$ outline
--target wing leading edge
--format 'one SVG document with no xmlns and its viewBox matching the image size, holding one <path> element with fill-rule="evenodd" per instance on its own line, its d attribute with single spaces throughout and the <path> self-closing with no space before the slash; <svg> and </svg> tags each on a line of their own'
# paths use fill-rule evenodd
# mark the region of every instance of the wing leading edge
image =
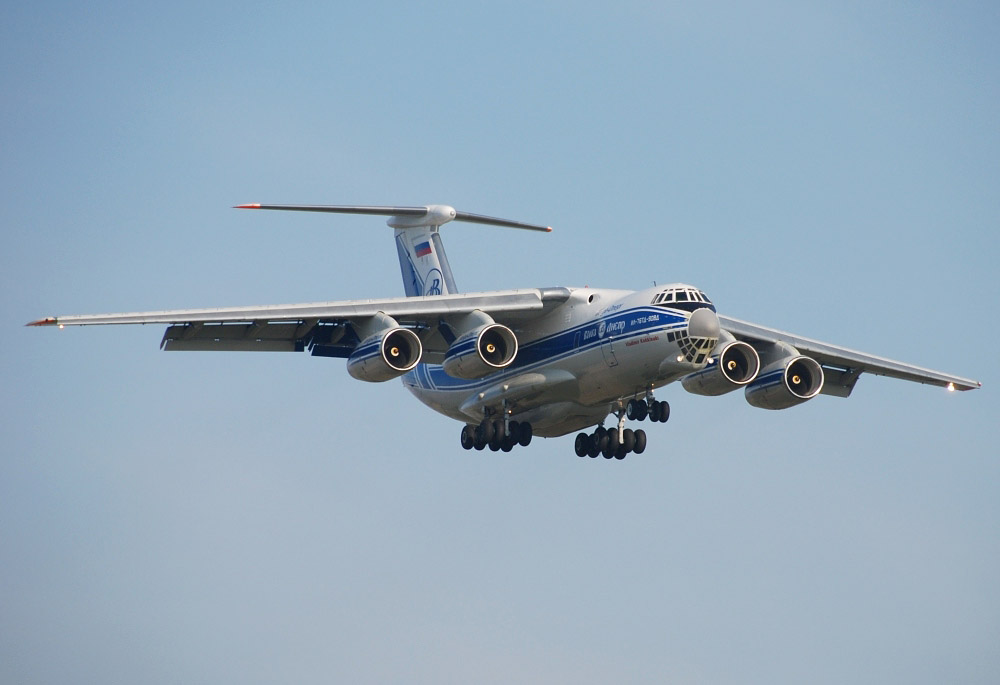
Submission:
<svg viewBox="0 0 1000 685">
<path fill-rule="evenodd" d="M 965 391 L 980 388 L 981 382 L 919 367 L 807 338 L 770 328 L 720 315 L 719 319 L 722 328 L 732 333 L 734 337 L 752 344 L 757 343 L 770 344 L 782 342 L 791 345 L 803 354 L 813 358 L 823 366 L 827 379 L 823 393 L 845 396 L 849 395 L 859 375 L 866 373 Z"/>
<path fill-rule="evenodd" d="M 164 350 L 203 350 L 300 351 L 308 347 L 321 347 L 313 353 L 340 356 L 336 348 L 351 326 L 382 314 L 391 317 L 402 325 L 419 329 L 437 329 L 441 322 L 479 310 L 491 315 L 498 321 L 515 323 L 541 316 L 547 307 L 564 302 L 570 295 L 564 287 L 435 296 L 204 309 L 195 309 L 52 317 L 30 322 L 29 326 L 65 326 L 143 324 L 169 324 L 161 344 Z M 431 340 L 427 350 L 432 360 L 439 347 Z"/>
</svg>

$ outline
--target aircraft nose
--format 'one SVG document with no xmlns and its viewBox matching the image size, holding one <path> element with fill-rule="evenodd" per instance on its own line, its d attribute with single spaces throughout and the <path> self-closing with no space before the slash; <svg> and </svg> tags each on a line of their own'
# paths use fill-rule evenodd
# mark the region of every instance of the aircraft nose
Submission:
<svg viewBox="0 0 1000 685">
<path fill-rule="evenodd" d="M 721 331 L 720 324 L 716 313 L 707 308 L 701 308 L 694 311 L 690 317 L 688 325 L 689 335 L 693 338 L 705 338 L 718 339 Z"/>
</svg>

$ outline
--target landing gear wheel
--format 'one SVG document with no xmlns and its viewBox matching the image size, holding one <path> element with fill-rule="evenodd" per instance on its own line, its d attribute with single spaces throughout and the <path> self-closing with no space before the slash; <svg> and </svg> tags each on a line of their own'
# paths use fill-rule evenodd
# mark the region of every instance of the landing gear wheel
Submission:
<svg viewBox="0 0 1000 685">
<path fill-rule="evenodd" d="M 618 460 L 623 460 L 626 456 L 628 452 L 623 444 L 619 445 L 613 456 Z"/>
<path fill-rule="evenodd" d="M 580 433 L 576 437 L 574 448 L 575 452 L 578 457 L 585 457 L 588 453 L 590 445 L 590 436 L 584 433 Z"/>
<path fill-rule="evenodd" d="M 526 447 L 530 444 L 533 434 L 532 424 L 528 422 L 521 422 L 519 425 L 518 436 L 517 441 L 520 446 Z"/>
<path fill-rule="evenodd" d="M 659 415 L 660 403 L 655 401 L 650 403 L 648 411 L 648 417 L 650 421 L 654 423 L 659 421 Z"/>
<path fill-rule="evenodd" d="M 506 453 L 510 452 L 517 443 L 513 440 L 511 436 L 506 436 L 501 440 L 500 449 Z"/>
<path fill-rule="evenodd" d="M 464 449 L 469 450 L 473 448 L 475 444 L 475 430 L 473 426 L 465 425 L 462 429 L 460 438 L 461 444 Z"/>
<path fill-rule="evenodd" d="M 493 451 L 498 451 L 502 443 L 506 438 L 501 425 L 500 430 L 496 430 L 496 425 L 493 425 L 494 431 L 492 437 L 488 442 L 489 448 Z"/>
<path fill-rule="evenodd" d="M 634 440 L 635 442 L 632 450 L 635 454 L 639 454 L 643 453 L 647 445 L 647 439 L 645 431 L 641 429 L 634 431 Z"/>
<path fill-rule="evenodd" d="M 596 458 L 601 451 L 600 441 L 596 434 L 588 435 L 588 448 L 587 455 L 591 458 Z"/>
<path fill-rule="evenodd" d="M 623 445 L 627 452 L 633 452 L 635 445 L 635 434 L 632 429 L 625 428 L 623 432 Z"/>
<path fill-rule="evenodd" d="M 617 430 L 612 430 L 607 432 L 606 441 L 602 450 L 602 455 L 607 459 L 613 458 L 619 447 L 618 434 Z"/>
<path fill-rule="evenodd" d="M 479 426 L 479 430 L 483 443 L 488 443 L 494 437 L 493 422 L 488 419 L 484 419 Z"/>
<path fill-rule="evenodd" d="M 521 430 L 520 423 L 516 421 L 508 421 L 508 434 L 511 438 L 514 444 L 517 445 Z"/>
<path fill-rule="evenodd" d="M 659 406 L 658 415 L 658 422 L 665 423 L 669 419 L 670 411 L 670 407 L 667 401 L 657 402 Z"/>
<path fill-rule="evenodd" d="M 629 420 L 635 420 L 640 421 L 644 419 L 649 411 L 645 400 L 631 399 L 627 405 L 626 410 L 626 415 Z"/>
</svg>

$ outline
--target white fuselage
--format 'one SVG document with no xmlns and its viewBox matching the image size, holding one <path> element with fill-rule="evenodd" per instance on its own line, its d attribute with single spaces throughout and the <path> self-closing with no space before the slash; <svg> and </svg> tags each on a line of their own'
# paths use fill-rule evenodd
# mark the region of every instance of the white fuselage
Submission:
<svg viewBox="0 0 1000 685">
<path fill-rule="evenodd" d="M 631 291 L 579 288 L 570 290 L 569 298 L 542 318 L 531 321 L 530 327 L 514 328 L 520 348 L 511 366 L 475 381 L 449 377 L 439 365 L 422 364 L 402 379 L 406 386 L 423 403 L 441 413 L 465 423 L 477 424 L 487 412 L 502 406 L 512 419 L 531 422 L 537 435 L 553 438 L 603 421 L 609 413 L 618 409 L 620 400 L 645 395 L 662 386 L 704 367 L 716 339 L 690 337 L 687 332 L 692 311 L 697 308 L 715 309 L 707 302 L 652 304 L 664 288 Z"/>
</svg>

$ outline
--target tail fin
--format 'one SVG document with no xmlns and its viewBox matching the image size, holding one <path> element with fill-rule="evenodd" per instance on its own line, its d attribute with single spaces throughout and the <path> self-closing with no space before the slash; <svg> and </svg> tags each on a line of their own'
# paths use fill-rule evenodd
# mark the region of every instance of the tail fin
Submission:
<svg viewBox="0 0 1000 685">
<path fill-rule="evenodd" d="M 418 228 L 396 228 L 395 238 L 405 292 L 406 296 L 421 296 L 450 294 L 459 292 L 457 288 L 437 226 Z"/>
<path fill-rule="evenodd" d="M 389 216 L 387 224 L 395 229 L 395 238 L 406 296 L 419 296 L 452 294 L 458 292 L 439 232 L 440 226 L 451 221 L 458 221 L 549 232 L 552 228 L 458 211 L 447 205 L 433 205 L 418 207 L 362 206 L 272 205 L 250 204 L 235 207 L 243 209 L 264 209 L 376 215 Z"/>
</svg>

